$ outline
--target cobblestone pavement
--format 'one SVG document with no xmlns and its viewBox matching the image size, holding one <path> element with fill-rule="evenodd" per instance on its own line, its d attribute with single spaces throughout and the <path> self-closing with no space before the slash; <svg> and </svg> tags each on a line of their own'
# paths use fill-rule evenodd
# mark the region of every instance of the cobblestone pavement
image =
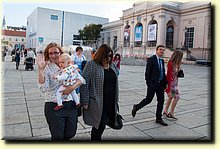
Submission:
<svg viewBox="0 0 220 149">
<path fill-rule="evenodd" d="M 190 140 L 197 140 L 208 141 L 213 139 L 213 135 L 211 130 L 213 124 L 211 112 L 211 68 L 209 67 L 190 65 L 182 65 L 185 73 L 185 78 L 179 80 L 179 88 L 181 98 L 176 108 L 176 116 L 179 120 L 174 120 L 167 118 L 163 118 L 168 124 L 168 126 L 162 126 L 156 123 L 155 124 L 156 96 L 152 103 L 140 110 L 138 112 L 134 119 L 131 115 L 131 110 L 133 105 L 141 101 L 146 95 L 146 86 L 144 78 L 145 66 L 136 66 L 122 65 L 119 78 L 120 96 L 120 112 L 124 119 L 124 127 L 120 130 L 114 130 L 107 127 L 103 135 L 103 140 L 145 140 L 149 141 L 160 140 L 183 140 L 181 141 Z M 22 60 L 19 70 L 15 70 L 15 62 L 11 62 L 11 57 L 7 56 L 5 62 L 2 62 L 2 86 L 2 125 L 1 123 L 3 140 L 50 140 L 50 134 L 43 112 L 44 104 L 44 96 L 38 88 L 37 81 L 37 66 L 34 71 L 25 71 Z M 78 127 L 76 136 L 71 140 L 90 140 L 90 135 L 91 127 L 83 123 L 82 117 L 79 117 Z"/>
</svg>

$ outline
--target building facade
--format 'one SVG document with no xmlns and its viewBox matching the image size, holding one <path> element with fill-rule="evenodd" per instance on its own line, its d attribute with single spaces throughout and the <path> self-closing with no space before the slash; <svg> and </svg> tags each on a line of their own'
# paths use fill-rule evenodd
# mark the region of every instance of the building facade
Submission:
<svg viewBox="0 0 220 149">
<path fill-rule="evenodd" d="M 109 19 L 95 16 L 81 14 L 63 11 L 38 7 L 28 16 L 27 21 L 27 30 L 26 35 L 27 43 L 27 47 L 31 47 L 31 48 L 35 49 L 40 46 L 44 46 L 51 42 L 55 42 L 63 46 L 73 45 L 73 41 L 77 38 L 78 34 L 78 30 L 82 29 L 86 26 L 84 25 L 95 24 L 104 24 L 109 22 Z"/>
<path fill-rule="evenodd" d="M 4 29 L 3 31 L 2 29 L 1 40 L 1 45 L 5 47 L 7 50 L 11 51 L 12 49 L 16 49 L 18 48 L 22 50 L 24 50 L 26 47 L 26 31 L 24 30 L 12 30 Z"/>
<path fill-rule="evenodd" d="M 184 3 L 180 2 L 160 2 L 146 1 L 144 2 L 134 3 L 132 8 L 127 9 L 123 11 L 123 16 L 117 21 L 108 23 L 103 25 L 103 30 L 101 33 L 101 42 L 110 44 L 113 49 L 124 56 L 144 55 L 149 56 L 155 53 L 156 46 L 161 44 L 166 46 L 166 49 L 171 50 L 171 51 L 177 48 L 182 48 L 189 52 L 191 56 L 196 59 L 210 59 L 211 43 L 211 6 L 209 2 L 188 2 Z"/>
</svg>

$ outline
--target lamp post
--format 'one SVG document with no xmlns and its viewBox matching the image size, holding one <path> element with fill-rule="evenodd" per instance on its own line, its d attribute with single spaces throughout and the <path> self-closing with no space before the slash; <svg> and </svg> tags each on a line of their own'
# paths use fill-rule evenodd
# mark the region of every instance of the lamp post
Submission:
<svg viewBox="0 0 220 149">
<path fill-rule="evenodd" d="M 190 51 L 189 51 L 187 46 L 186 45 L 186 36 L 188 29 L 186 26 L 183 30 L 184 32 L 184 44 L 182 48 L 182 50 L 186 50 L 187 54 L 187 55 L 186 59 L 189 60 L 190 60 L 191 55 L 190 57 Z"/>
<path fill-rule="evenodd" d="M 187 50 L 188 49 L 186 45 L 186 39 L 187 27 L 186 27 L 183 29 L 184 33 L 184 43 L 182 47 L 183 50 Z"/>
</svg>

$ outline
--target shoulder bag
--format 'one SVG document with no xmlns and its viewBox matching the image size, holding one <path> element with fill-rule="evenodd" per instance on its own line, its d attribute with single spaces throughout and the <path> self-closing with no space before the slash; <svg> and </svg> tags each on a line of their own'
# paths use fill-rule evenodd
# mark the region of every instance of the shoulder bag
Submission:
<svg viewBox="0 0 220 149">
<path fill-rule="evenodd" d="M 180 69 L 178 73 L 178 76 L 176 77 L 180 78 L 184 78 L 184 73 L 182 69 Z"/>
</svg>

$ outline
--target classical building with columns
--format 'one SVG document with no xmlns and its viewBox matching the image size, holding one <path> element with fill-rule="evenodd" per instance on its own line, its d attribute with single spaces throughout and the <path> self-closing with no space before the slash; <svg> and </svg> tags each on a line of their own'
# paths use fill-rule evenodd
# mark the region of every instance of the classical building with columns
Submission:
<svg viewBox="0 0 220 149">
<path fill-rule="evenodd" d="M 184 2 L 186 3 L 178 2 L 162 2 L 146 1 L 142 2 L 134 3 L 132 8 L 127 9 L 123 11 L 123 15 L 120 20 L 104 24 L 102 29 L 100 42 L 109 44 L 116 52 L 122 54 L 122 56 L 149 56 L 155 53 L 155 49 L 157 45 L 165 45 L 167 50 L 170 51 L 180 48 L 185 52 L 190 53 L 190 57 L 196 59 L 210 59 L 211 43 L 211 2 Z"/>
</svg>

